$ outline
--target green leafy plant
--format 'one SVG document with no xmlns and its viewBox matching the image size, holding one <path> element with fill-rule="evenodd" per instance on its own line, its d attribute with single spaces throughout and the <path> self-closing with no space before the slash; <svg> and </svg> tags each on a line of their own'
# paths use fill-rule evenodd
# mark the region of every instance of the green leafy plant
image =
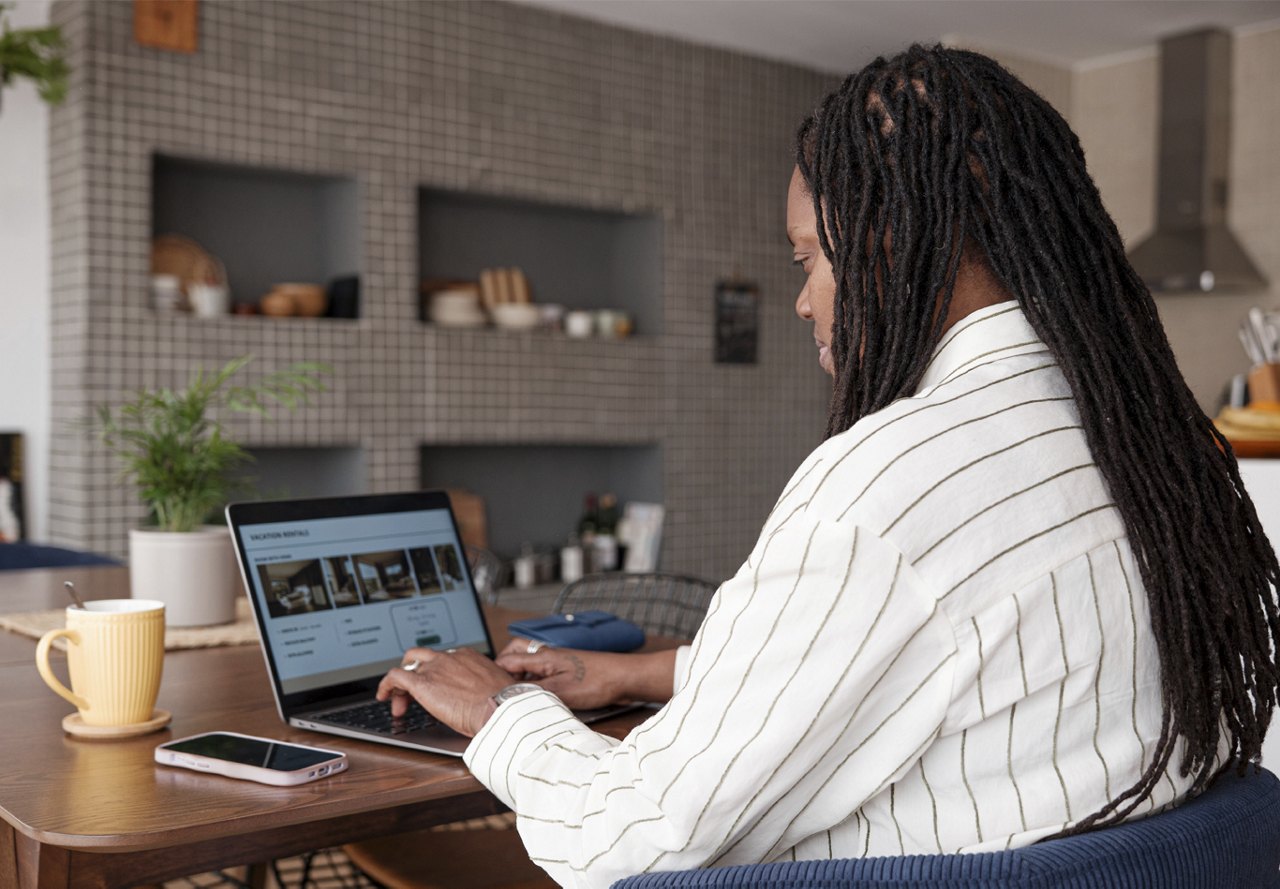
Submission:
<svg viewBox="0 0 1280 889">
<path fill-rule="evenodd" d="M 100 406 L 93 423 L 100 441 L 123 463 L 122 477 L 136 485 L 142 500 L 151 510 L 160 531 L 193 531 L 229 500 L 232 469 L 253 459 L 241 446 L 229 438 L 215 414 L 223 411 L 267 416 L 275 406 L 293 410 L 310 401 L 311 396 L 328 388 L 320 377 L 330 372 L 329 366 L 306 361 L 268 375 L 252 385 L 235 385 L 230 381 L 252 360 L 249 355 L 233 360 L 213 374 L 198 368 L 184 390 L 138 390 L 131 400 L 115 408 Z"/>
<path fill-rule="evenodd" d="M 65 41 L 58 26 L 29 29 L 10 29 L 5 15 L 9 5 L 0 3 L 0 88 L 9 86 L 17 77 L 28 78 L 34 82 L 41 98 L 51 104 L 60 104 L 67 92 L 69 69 L 64 57 Z"/>
</svg>

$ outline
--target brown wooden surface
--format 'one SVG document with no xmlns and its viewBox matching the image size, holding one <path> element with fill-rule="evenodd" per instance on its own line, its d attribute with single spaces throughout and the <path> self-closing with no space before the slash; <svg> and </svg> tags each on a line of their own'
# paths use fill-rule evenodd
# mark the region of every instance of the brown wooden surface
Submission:
<svg viewBox="0 0 1280 889">
<path fill-rule="evenodd" d="M 134 39 L 140 45 L 160 49 L 194 54 L 198 49 L 198 0 L 134 0 Z"/>
<path fill-rule="evenodd" d="M 60 724 L 69 707 L 46 687 L 34 667 L 35 641 L 0 630 L 0 695 L 4 723 L 0 742 L 0 887 L 117 887 L 162 880 L 208 869 L 267 860 L 325 846 L 361 840 L 501 811 L 501 804 L 470 776 L 461 760 L 295 729 L 282 722 L 275 709 L 260 647 L 247 646 L 167 652 L 158 706 L 174 713 L 167 729 L 140 738 L 112 741 L 77 740 L 63 734 Z M 229 730 L 344 750 L 351 761 L 348 772 L 296 788 L 278 788 L 155 765 L 152 752 L 158 743 L 213 730 Z M 127 595 L 127 571 L 119 568 L 0 573 L 0 608 L 13 611 L 58 607 L 64 578 L 95 599 Z M 505 625 L 521 613 L 491 608 L 489 621 L 498 647 L 506 642 Z M 643 714 L 613 720 L 603 729 L 621 737 Z"/>
</svg>

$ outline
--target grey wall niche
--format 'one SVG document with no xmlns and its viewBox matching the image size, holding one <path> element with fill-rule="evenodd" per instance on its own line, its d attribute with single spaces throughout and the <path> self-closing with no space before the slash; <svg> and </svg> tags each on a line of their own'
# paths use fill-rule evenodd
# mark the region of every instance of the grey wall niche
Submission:
<svg viewBox="0 0 1280 889">
<path fill-rule="evenodd" d="M 69 423 L 141 386 L 181 386 L 196 367 L 218 368 L 237 355 L 255 354 L 254 374 L 306 360 L 331 364 L 330 389 L 297 413 L 228 418 L 229 431 L 251 448 L 360 448 L 368 491 L 402 491 L 422 484 L 422 447 L 536 448 L 660 446 L 664 569 L 722 579 L 741 565 L 786 480 L 820 439 L 830 383 L 816 365 L 810 328 L 792 312 L 801 278 L 791 267 L 783 217 L 796 125 L 836 82 L 824 73 L 515 4 L 491 2 L 201 3 L 199 52 L 167 53 L 135 43 L 132 4 L 58 0 L 50 15 L 69 39 L 70 96 L 50 113 L 53 424 Z M 153 312 L 147 303 L 150 238 L 166 228 L 193 236 L 227 263 L 236 297 L 251 299 L 280 279 L 361 272 L 360 320 L 187 317 Z M 442 328 L 417 321 L 422 253 L 433 273 L 471 275 L 481 266 L 526 264 L 539 300 L 593 306 L 626 299 L 637 313 L 639 337 L 617 341 Z M 144 518 L 134 492 L 118 483 L 115 463 L 89 440 L 61 435 L 52 442 L 49 526 L 55 541 L 123 555 L 129 526 Z M 727 276 L 755 281 L 761 290 L 758 365 L 716 365 L 713 355 L 714 286 Z M 423 244 L 439 210 L 486 217 L 495 228 L 471 233 L 438 261 Z M 626 235 L 622 256 L 594 278 L 584 276 L 577 232 L 590 253 L 610 254 L 611 228 Z M 571 479 L 557 500 L 576 516 L 587 483 Z M 538 256 L 489 251 L 500 240 L 515 247 L 525 237 Z M 499 521 L 512 502 L 503 492 L 487 506 Z M 493 221 L 491 200 L 518 227 Z M 563 221 L 554 245 L 535 240 Z M 315 220 L 302 243 L 287 242 Z"/>
<path fill-rule="evenodd" d="M 309 448 L 294 447 L 262 448 L 248 449 L 254 459 L 236 474 L 242 481 L 245 498 L 258 499 L 281 499 L 347 496 L 368 493 L 367 471 L 363 452 L 358 448 L 329 447 Z"/>
<path fill-rule="evenodd" d="M 313 175 L 161 156 L 154 157 L 152 194 L 153 235 L 180 234 L 194 240 L 225 263 L 232 302 L 255 303 L 277 283 L 294 282 L 325 284 L 334 277 L 358 274 L 360 266 L 359 204 L 356 181 L 347 177 Z"/>
<path fill-rule="evenodd" d="M 615 493 L 621 504 L 631 501 L 664 503 L 662 449 L 657 446 L 439 446 L 422 448 L 423 488 L 462 488 L 484 497 L 490 548 L 505 557 L 515 556 L 526 542 L 545 549 L 557 549 L 577 527 L 586 494 Z"/>
<path fill-rule="evenodd" d="M 423 189 L 419 191 L 419 271 L 422 278 L 457 278 L 475 280 L 483 268 L 516 266 L 522 268 L 531 283 L 534 302 L 564 305 L 568 309 L 622 309 L 633 317 L 637 334 L 656 335 L 662 330 L 662 229 L 659 219 L 651 214 L 628 214 L 507 199 L 491 196 Z"/>
</svg>

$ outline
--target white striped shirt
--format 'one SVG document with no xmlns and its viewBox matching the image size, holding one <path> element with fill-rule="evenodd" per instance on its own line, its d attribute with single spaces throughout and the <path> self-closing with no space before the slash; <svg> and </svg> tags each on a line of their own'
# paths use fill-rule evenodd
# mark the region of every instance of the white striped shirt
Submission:
<svg viewBox="0 0 1280 889">
<path fill-rule="evenodd" d="M 604 886 L 632 873 L 773 860 L 984 851 L 1030 844 L 1093 812 L 1135 782 L 1152 756 L 1161 722 L 1160 672 L 1142 583 L 1119 516 L 1091 456 L 1067 382 L 1015 303 L 1002 303 L 967 316 L 944 337 L 915 397 L 901 399 L 822 444 L 799 468 L 776 504 L 747 563 L 718 592 L 694 644 L 677 658 L 676 691 L 670 703 L 619 743 L 589 730 L 546 691 L 521 696 L 501 706 L 468 748 L 465 761 L 479 779 L 518 813 L 518 828 L 531 856 L 563 885 Z M 1182 797 L 1190 782 L 1171 770 L 1140 814 Z"/>
</svg>

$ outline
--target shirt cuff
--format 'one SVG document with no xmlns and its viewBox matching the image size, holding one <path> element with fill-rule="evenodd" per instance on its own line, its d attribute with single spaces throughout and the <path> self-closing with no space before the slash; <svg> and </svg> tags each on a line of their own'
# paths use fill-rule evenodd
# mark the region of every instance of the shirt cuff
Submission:
<svg viewBox="0 0 1280 889">
<path fill-rule="evenodd" d="M 512 787 L 515 777 L 516 765 L 551 737 L 564 733 L 570 724 L 581 725 L 568 708 L 551 691 L 539 690 L 526 693 L 508 700 L 497 708 L 464 751 L 463 760 L 474 776 L 509 807 L 516 808 Z"/>
<path fill-rule="evenodd" d="M 673 695 L 679 692 L 688 681 L 688 672 L 691 659 L 692 645 L 683 645 L 676 649 L 673 674 Z"/>
</svg>

